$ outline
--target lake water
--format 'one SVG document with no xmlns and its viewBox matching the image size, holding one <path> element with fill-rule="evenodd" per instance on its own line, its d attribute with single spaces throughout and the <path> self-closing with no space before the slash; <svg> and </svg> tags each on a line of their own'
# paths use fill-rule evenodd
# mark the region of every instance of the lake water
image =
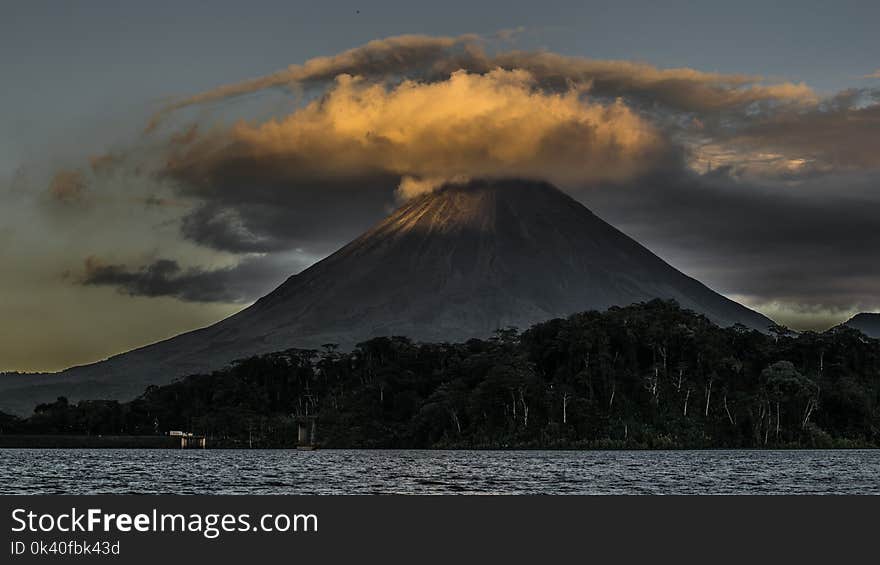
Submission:
<svg viewBox="0 0 880 565">
<path fill-rule="evenodd" d="M 0 449 L 0 494 L 62 493 L 67 494 L 125 493 L 234 494 L 362 494 L 385 493 L 426 494 L 765 494 L 880 494 L 880 451 L 865 450 L 839 451 L 397 451 L 335 450 L 302 451 L 284 450 L 166 450 Z"/>
</svg>

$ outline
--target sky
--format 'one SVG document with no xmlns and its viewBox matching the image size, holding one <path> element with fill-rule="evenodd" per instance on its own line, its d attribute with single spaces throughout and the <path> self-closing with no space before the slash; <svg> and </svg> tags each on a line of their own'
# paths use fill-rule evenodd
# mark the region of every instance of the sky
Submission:
<svg viewBox="0 0 880 565">
<path fill-rule="evenodd" d="M 87 2 L 12 1 L 0 6 L 0 273 L 0 370 L 42 371 L 86 363 L 223 319 L 357 235 L 408 197 L 465 178 L 511 176 L 548 179 L 678 268 L 727 295 L 797 329 L 825 329 L 859 311 L 880 311 L 880 229 L 880 41 L 876 29 L 880 8 L 876 2 L 508 2 L 504 4 L 448 1 L 431 6 L 409 2 Z"/>
</svg>

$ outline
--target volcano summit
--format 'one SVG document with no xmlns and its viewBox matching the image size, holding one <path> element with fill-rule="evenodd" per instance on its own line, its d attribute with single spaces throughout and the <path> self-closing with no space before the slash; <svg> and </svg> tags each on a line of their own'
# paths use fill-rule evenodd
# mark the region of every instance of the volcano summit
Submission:
<svg viewBox="0 0 880 565">
<path fill-rule="evenodd" d="M 179 376 L 220 368 L 234 359 L 293 347 L 316 348 L 328 342 L 348 347 L 374 336 L 403 335 L 421 341 L 450 341 L 489 336 L 495 329 L 510 326 L 526 327 L 537 322 L 586 310 L 600 310 L 658 298 L 676 300 L 681 306 L 702 313 L 719 325 L 741 324 L 764 331 L 773 321 L 719 294 L 677 270 L 549 184 L 519 181 L 496 181 L 446 187 L 410 200 L 378 225 L 328 257 L 296 275 L 246 309 L 218 323 L 96 363 L 41 377 L 12 377 L 0 382 L 4 390 L 0 408 L 20 410 L 62 394 L 74 398 L 129 398 L 141 393 L 148 384 L 163 384 Z"/>
</svg>

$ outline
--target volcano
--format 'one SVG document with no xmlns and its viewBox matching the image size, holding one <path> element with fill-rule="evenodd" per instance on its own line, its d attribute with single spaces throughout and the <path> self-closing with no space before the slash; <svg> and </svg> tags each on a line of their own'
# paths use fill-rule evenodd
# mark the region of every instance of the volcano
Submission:
<svg viewBox="0 0 880 565">
<path fill-rule="evenodd" d="M 450 341 L 489 336 L 495 329 L 513 326 L 524 328 L 537 322 L 586 310 L 600 310 L 658 298 L 676 300 L 681 306 L 702 313 L 719 325 L 741 324 L 764 331 L 773 321 L 719 294 L 683 274 L 549 184 L 518 181 L 495 181 L 447 187 L 411 200 L 373 228 L 328 257 L 296 275 L 246 309 L 211 326 L 88 365 L 45 376 L 8 378 L 1 382 L 0 409 L 29 410 L 37 403 L 63 395 L 73 398 L 133 398 L 148 385 L 166 383 L 180 376 L 220 368 L 235 359 L 294 347 L 315 348 L 331 342 L 347 348 L 374 336 L 400 335 L 423 341 Z"/>
</svg>

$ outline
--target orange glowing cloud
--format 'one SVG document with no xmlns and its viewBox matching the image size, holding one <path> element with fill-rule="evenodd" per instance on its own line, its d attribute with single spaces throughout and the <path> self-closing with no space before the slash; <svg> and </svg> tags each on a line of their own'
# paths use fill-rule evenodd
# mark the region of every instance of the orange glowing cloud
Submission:
<svg viewBox="0 0 880 565">
<path fill-rule="evenodd" d="M 321 98 L 283 118 L 256 125 L 241 122 L 223 134 L 212 133 L 171 157 L 168 170 L 191 179 L 210 179 L 213 171 L 230 162 L 251 163 L 257 168 L 268 164 L 292 177 L 305 175 L 311 178 L 358 175 L 379 172 L 406 178 L 400 189 L 407 197 L 447 180 L 500 177 L 540 178 L 563 185 L 625 180 L 649 170 L 669 151 L 664 136 L 621 101 L 605 104 L 588 101 L 581 89 L 573 88 L 561 93 L 548 93 L 536 87 L 531 73 L 498 70 L 486 74 L 454 73 L 445 81 L 426 83 L 406 81 L 392 88 L 346 75 L 339 76 L 334 86 Z"/>
</svg>

